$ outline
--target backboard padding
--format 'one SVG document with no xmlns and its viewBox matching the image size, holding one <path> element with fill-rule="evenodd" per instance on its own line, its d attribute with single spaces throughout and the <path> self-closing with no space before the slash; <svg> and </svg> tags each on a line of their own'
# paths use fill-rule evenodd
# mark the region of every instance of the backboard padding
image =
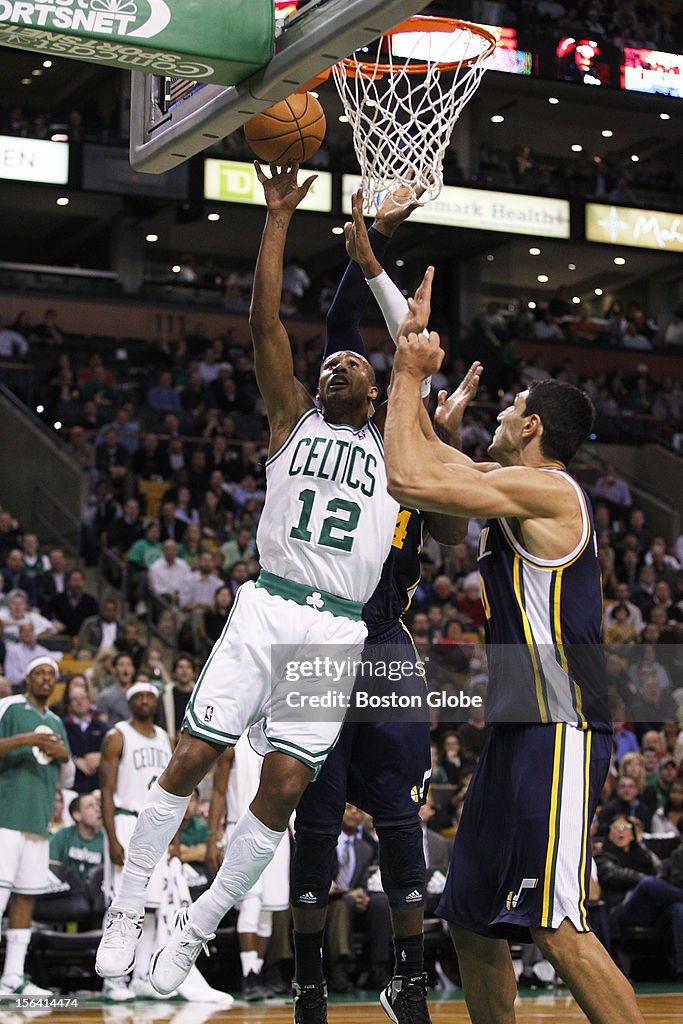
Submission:
<svg viewBox="0 0 683 1024">
<path fill-rule="evenodd" d="M 133 167 L 146 172 L 163 173 L 235 131 L 254 115 L 286 97 L 320 73 L 424 7 L 428 0 L 328 0 L 323 4 L 303 9 L 277 39 L 275 55 L 265 67 L 236 86 L 204 85 L 171 111 L 160 113 L 155 96 L 158 85 L 153 76 L 138 72 L 132 73 L 130 157 Z"/>
</svg>

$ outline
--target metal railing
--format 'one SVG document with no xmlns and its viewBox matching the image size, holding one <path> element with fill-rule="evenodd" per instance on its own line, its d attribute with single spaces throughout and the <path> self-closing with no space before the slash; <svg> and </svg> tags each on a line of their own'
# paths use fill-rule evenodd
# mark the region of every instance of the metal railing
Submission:
<svg viewBox="0 0 683 1024">
<path fill-rule="evenodd" d="M 82 525 L 79 519 L 54 496 L 39 484 L 35 484 L 32 493 L 31 528 L 40 538 L 43 544 L 47 543 L 60 546 L 71 559 L 79 560 L 81 555 L 81 533 Z"/>
</svg>

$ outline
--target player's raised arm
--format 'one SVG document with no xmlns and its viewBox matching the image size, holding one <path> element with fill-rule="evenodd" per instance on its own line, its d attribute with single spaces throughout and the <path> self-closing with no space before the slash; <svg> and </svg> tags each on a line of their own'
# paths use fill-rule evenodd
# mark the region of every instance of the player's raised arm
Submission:
<svg viewBox="0 0 683 1024">
<path fill-rule="evenodd" d="M 512 517 L 522 518 L 539 517 L 546 519 L 561 514 L 566 506 L 566 485 L 538 473 L 536 468 L 523 465 L 508 466 L 483 474 L 466 465 L 444 464 L 434 452 L 421 427 L 420 380 L 440 368 L 444 354 L 437 334 L 433 331 L 428 337 L 412 333 L 399 339 L 385 431 L 385 449 L 390 494 L 402 503 L 425 510 L 463 516 Z M 532 416 L 517 429 L 535 432 L 541 424 L 537 417 Z"/>
<path fill-rule="evenodd" d="M 309 176 L 300 186 L 297 182 L 298 162 L 283 170 L 271 165 L 271 177 L 266 176 L 257 161 L 255 165 L 258 178 L 263 186 L 268 210 L 256 265 L 250 313 L 250 326 L 254 348 L 255 368 L 258 385 L 265 402 L 271 433 L 271 455 L 284 442 L 298 418 L 314 404 L 303 386 L 295 379 L 290 341 L 280 318 L 284 249 L 289 225 L 293 213 L 308 192 L 316 176 Z"/>
</svg>

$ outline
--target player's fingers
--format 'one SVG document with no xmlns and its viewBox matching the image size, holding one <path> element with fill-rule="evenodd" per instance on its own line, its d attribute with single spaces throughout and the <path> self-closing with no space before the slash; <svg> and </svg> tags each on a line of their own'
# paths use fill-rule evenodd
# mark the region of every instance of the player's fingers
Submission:
<svg viewBox="0 0 683 1024">
<path fill-rule="evenodd" d="M 255 159 L 254 166 L 257 178 L 261 183 L 266 182 L 267 178 L 263 171 L 263 170 L 259 161 Z"/>
<path fill-rule="evenodd" d="M 317 178 L 318 174 L 313 174 L 306 179 L 300 187 L 302 191 L 304 196 L 308 193 L 313 183 Z"/>
<path fill-rule="evenodd" d="M 444 405 L 447 399 L 447 391 L 443 389 L 438 392 L 437 399 L 437 407 L 440 407 Z"/>
</svg>

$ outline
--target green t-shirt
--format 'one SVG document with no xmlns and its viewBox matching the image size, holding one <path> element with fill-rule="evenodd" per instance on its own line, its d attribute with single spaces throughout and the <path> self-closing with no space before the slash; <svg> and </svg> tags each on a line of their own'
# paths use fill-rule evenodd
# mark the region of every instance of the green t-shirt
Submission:
<svg viewBox="0 0 683 1024">
<path fill-rule="evenodd" d="M 49 835 L 48 827 L 52 817 L 54 797 L 60 773 L 61 763 L 55 760 L 47 764 L 41 764 L 30 746 L 23 746 L 0 757 L 0 827 L 45 836 Z M 0 740 L 19 734 L 34 732 L 37 726 L 46 726 L 53 732 L 60 736 L 65 746 L 70 750 L 64 726 L 60 718 L 48 708 L 43 715 L 23 694 L 0 699 Z"/>
<path fill-rule="evenodd" d="M 137 564 L 143 565 L 149 569 L 152 563 L 162 557 L 162 543 L 152 544 L 143 537 L 134 542 L 128 552 L 128 561 Z"/>
<path fill-rule="evenodd" d="M 50 837 L 49 845 L 50 859 L 62 863 L 76 871 L 83 879 L 91 868 L 100 866 L 103 862 L 104 844 L 104 834 L 101 828 L 92 839 L 84 839 L 80 834 L 76 825 L 62 828 Z"/>
<path fill-rule="evenodd" d="M 198 816 L 194 816 L 190 820 L 185 828 L 180 833 L 180 843 L 187 846 L 196 846 L 205 843 L 207 839 L 208 826 L 206 822 Z"/>
</svg>

